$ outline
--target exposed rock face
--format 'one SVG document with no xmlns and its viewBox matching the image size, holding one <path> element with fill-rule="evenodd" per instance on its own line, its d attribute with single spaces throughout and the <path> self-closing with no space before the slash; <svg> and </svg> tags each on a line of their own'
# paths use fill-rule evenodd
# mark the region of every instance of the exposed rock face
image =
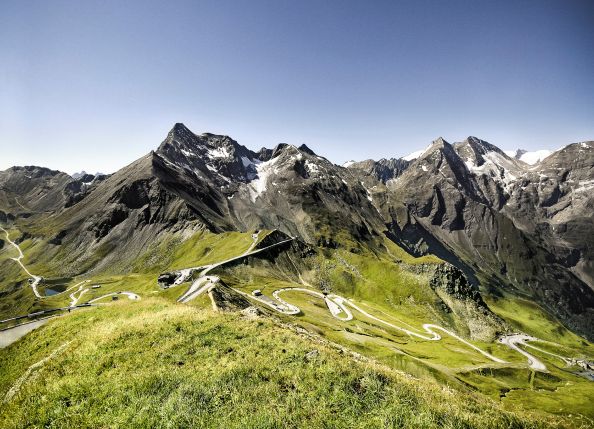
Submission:
<svg viewBox="0 0 594 429">
<path fill-rule="evenodd" d="M 378 206 L 386 218 L 396 240 L 413 252 L 429 251 L 457 265 L 475 282 L 480 278 L 483 285 L 493 291 L 503 289 L 534 299 L 572 328 L 593 339 L 594 334 L 594 293 L 592 287 L 592 254 L 594 231 L 592 212 L 594 201 L 587 191 L 594 178 L 594 144 L 590 142 L 571 145 L 547 157 L 543 162 L 531 167 L 510 157 L 495 147 L 471 136 L 464 142 L 452 145 L 440 138 L 420 157 L 413 162 L 399 179 L 388 184 L 389 205 Z"/>
<path fill-rule="evenodd" d="M 170 272 L 160 274 L 157 281 L 159 285 L 159 286 L 166 289 L 167 288 L 174 284 L 175 281 L 178 276 L 178 274 Z"/>
<path fill-rule="evenodd" d="M 251 303 L 244 297 L 219 281 L 216 286 L 215 286 L 208 292 L 210 297 L 213 301 L 219 311 L 238 311 L 245 310 L 251 307 L 253 308 Z"/>
<path fill-rule="evenodd" d="M 90 191 L 96 187 L 99 182 L 107 178 L 107 175 L 98 175 L 98 176 L 87 174 L 82 174 L 75 178 L 65 186 L 64 193 L 67 198 L 65 204 L 66 207 L 72 206 L 80 201 L 90 193 Z"/>
<path fill-rule="evenodd" d="M 454 322 L 459 332 L 466 332 L 468 336 L 476 340 L 490 341 L 495 339 L 500 333 L 508 329 L 506 325 L 502 320 L 492 313 L 483 300 L 477 288 L 469 283 L 462 271 L 450 264 L 446 263 L 437 265 L 430 280 L 429 285 L 441 299 L 446 313 L 452 313 L 456 316 Z"/>
<path fill-rule="evenodd" d="M 404 159 L 396 159 L 393 158 L 389 159 L 381 159 L 378 161 L 371 160 L 371 159 L 359 162 L 354 162 L 349 164 L 348 168 L 361 170 L 367 175 L 374 177 L 375 179 L 385 183 L 390 180 L 398 177 L 407 169 L 411 162 Z"/>
<path fill-rule="evenodd" d="M 594 227 L 594 197 L 591 193 L 594 189 L 594 141 L 570 145 L 554 153 L 532 168 L 514 184 L 506 210 L 517 226 L 528 233 L 537 237 L 539 241 L 555 255 L 554 262 L 570 268 L 574 274 L 591 287 L 594 287 Z"/>
<path fill-rule="evenodd" d="M 35 212 L 54 211 L 62 208 L 67 198 L 64 186 L 73 179 L 65 173 L 41 167 L 27 166 L 24 167 L 13 167 L 4 171 L 0 171 L 0 210 L 15 216 L 28 216 Z"/>
<path fill-rule="evenodd" d="M 449 295 L 456 299 L 463 300 L 472 300 L 478 305 L 485 306 L 479 291 L 468 282 L 462 271 L 448 263 L 442 264 L 437 267 L 429 283 L 432 289 L 440 289 Z"/>
</svg>

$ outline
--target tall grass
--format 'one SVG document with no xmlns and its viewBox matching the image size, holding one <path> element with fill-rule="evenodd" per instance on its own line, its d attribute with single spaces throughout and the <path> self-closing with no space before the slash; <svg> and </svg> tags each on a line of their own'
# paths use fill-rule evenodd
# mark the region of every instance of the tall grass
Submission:
<svg viewBox="0 0 594 429">
<path fill-rule="evenodd" d="M 68 344 L 63 351 L 32 372 L 12 399 L 0 407 L 0 428 L 42 427 L 63 428 L 101 427 L 156 428 L 389 428 L 397 427 L 426 428 L 525 428 L 569 426 L 560 419 L 503 410 L 498 404 L 477 395 L 457 392 L 427 380 L 419 380 L 371 362 L 358 361 L 324 343 L 314 343 L 266 318 L 246 319 L 237 314 L 221 314 L 173 304 L 163 299 L 154 298 L 132 303 L 124 302 L 78 312 L 53 321 L 0 352 L 0 400 L 30 366 L 42 360 L 63 344 Z M 320 353 L 308 355 L 314 348 Z"/>
</svg>

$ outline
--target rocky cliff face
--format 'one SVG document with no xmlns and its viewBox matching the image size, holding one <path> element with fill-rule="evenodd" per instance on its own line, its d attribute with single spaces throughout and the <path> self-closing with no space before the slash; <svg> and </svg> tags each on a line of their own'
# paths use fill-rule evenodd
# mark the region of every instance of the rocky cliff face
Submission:
<svg viewBox="0 0 594 429">
<path fill-rule="evenodd" d="M 484 301 L 477 287 L 471 284 L 461 270 L 450 264 L 446 263 L 436 266 L 429 282 L 430 286 L 442 300 L 444 312 L 455 314 L 457 327 L 460 332 L 467 331 L 468 337 L 478 340 L 491 341 L 503 332 L 509 329 L 505 322 L 492 313 Z"/>
<path fill-rule="evenodd" d="M 408 167 L 398 179 L 388 184 L 389 204 L 379 206 L 397 241 L 413 252 L 433 252 L 459 266 L 473 279 L 492 291 L 505 290 L 534 299 L 574 329 L 591 338 L 594 333 L 594 293 L 592 287 L 591 251 L 594 234 L 591 212 L 593 200 L 585 191 L 594 177 L 594 146 L 592 142 L 571 145 L 532 166 L 511 158 L 494 146 L 470 136 L 465 142 L 452 145 L 440 138 Z"/>
<path fill-rule="evenodd" d="M 359 162 L 353 162 L 348 165 L 348 168 L 360 170 L 368 176 L 370 176 L 383 183 L 387 182 L 398 177 L 407 169 L 411 162 L 404 159 L 396 159 L 392 158 L 390 159 L 381 159 L 378 161 L 371 160 L 371 159 Z"/>
</svg>

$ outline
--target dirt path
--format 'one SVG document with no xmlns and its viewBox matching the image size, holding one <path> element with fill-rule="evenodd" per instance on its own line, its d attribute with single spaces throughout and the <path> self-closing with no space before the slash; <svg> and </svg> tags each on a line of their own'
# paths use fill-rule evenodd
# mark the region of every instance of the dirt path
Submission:
<svg viewBox="0 0 594 429">
<path fill-rule="evenodd" d="M 3 402 L 6 403 L 10 401 L 19 391 L 24 382 L 28 381 L 27 380 L 33 372 L 39 370 L 50 360 L 56 356 L 64 350 L 71 342 L 68 342 L 63 344 L 56 349 L 49 355 L 43 359 L 30 366 L 25 372 L 13 385 L 8 391 L 5 396 Z"/>
</svg>

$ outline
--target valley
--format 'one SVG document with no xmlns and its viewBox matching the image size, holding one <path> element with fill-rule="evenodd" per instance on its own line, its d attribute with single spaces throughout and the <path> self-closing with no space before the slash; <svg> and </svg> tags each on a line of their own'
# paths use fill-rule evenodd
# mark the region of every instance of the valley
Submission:
<svg viewBox="0 0 594 429">
<path fill-rule="evenodd" d="M 540 342 L 538 338 L 522 334 L 502 335 L 496 343 L 476 345 L 442 326 L 422 320 L 409 318 L 392 310 L 378 308 L 372 303 L 347 298 L 337 294 L 319 292 L 303 279 L 302 273 L 297 273 L 296 278 L 307 284 L 299 286 L 287 284 L 278 289 L 273 283 L 264 287 L 258 295 L 243 285 L 230 288 L 233 292 L 249 301 L 244 308 L 256 305 L 261 315 L 271 311 L 282 316 L 288 323 L 316 327 L 314 331 L 334 342 L 375 357 L 379 361 L 421 376 L 443 381 L 466 380 L 464 374 L 468 372 L 478 374 L 488 372 L 480 378 L 498 380 L 495 384 L 508 385 L 505 376 L 499 380 L 498 372 L 508 368 L 517 371 L 530 371 L 535 379 L 539 373 L 568 375 L 577 370 L 580 360 L 562 356 L 528 344 L 527 341 Z M 220 306 L 210 293 L 219 286 L 221 279 L 208 273 L 247 258 L 257 259 L 259 254 L 265 254 L 280 246 L 285 248 L 293 239 L 287 239 L 259 248 L 259 233 L 253 233 L 245 243 L 250 245 L 237 256 L 175 272 L 178 276 L 168 288 L 160 291 L 156 284 L 156 277 L 152 276 L 152 286 L 135 288 L 136 292 L 107 292 L 119 288 L 119 284 L 133 284 L 135 279 L 127 277 L 112 285 L 107 284 L 95 289 L 89 286 L 96 279 L 89 279 L 78 282 L 60 294 L 47 297 L 58 303 L 69 299 L 71 307 L 78 304 L 84 296 L 85 302 L 81 305 L 90 305 L 120 293 L 133 301 L 145 297 L 162 295 L 168 299 L 207 310 L 211 307 L 218 310 Z M 26 335 L 34 328 L 45 325 L 49 318 L 0 332 L 0 341 L 5 341 L 3 336 L 11 336 L 13 331 L 23 329 L 18 335 Z M 544 342 L 556 351 L 569 349 L 559 344 Z M 549 368 L 531 352 L 547 358 Z M 69 313 L 56 317 L 60 319 L 72 317 Z M 405 360 L 397 364 L 396 355 Z M 584 418 L 590 415 L 582 408 Z M 493 348 L 497 344 L 506 345 L 502 347 Z M 573 384 L 579 379 L 572 376 Z M 591 385 L 586 381 L 577 384 Z M 263 231 L 263 237 L 271 232 Z M 539 397 L 539 391 L 531 389 Z M 99 309 L 82 311 L 104 311 Z M 409 362 L 417 362 L 413 367 Z M 74 291 L 69 295 L 64 292 Z"/>
</svg>

